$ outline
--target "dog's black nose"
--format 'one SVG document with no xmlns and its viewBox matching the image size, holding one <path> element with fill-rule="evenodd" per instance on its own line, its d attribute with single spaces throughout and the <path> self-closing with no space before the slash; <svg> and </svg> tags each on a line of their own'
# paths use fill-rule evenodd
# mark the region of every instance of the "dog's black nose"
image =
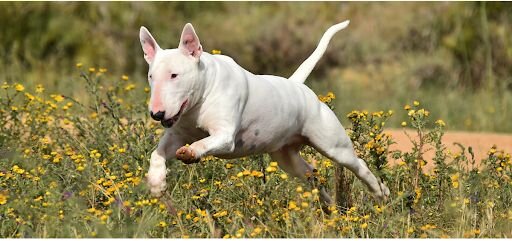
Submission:
<svg viewBox="0 0 512 241">
<path fill-rule="evenodd" d="M 154 120 L 159 121 L 163 120 L 163 119 L 165 115 L 165 111 L 158 111 L 157 113 L 153 113 L 151 110 L 150 115 Z"/>
</svg>

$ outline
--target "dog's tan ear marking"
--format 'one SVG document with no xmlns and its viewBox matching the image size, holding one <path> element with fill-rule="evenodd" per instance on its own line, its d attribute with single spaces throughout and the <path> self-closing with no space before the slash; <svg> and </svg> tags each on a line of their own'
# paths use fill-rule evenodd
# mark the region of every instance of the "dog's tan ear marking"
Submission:
<svg viewBox="0 0 512 241">
<path fill-rule="evenodd" d="M 148 30 L 143 26 L 140 29 L 140 33 L 139 35 L 142 48 L 144 52 L 144 57 L 147 63 L 150 64 L 152 63 L 154 59 L 156 54 L 160 49 L 160 48 L 156 41 Z"/>
<path fill-rule="evenodd" d="M 200 55 L 202 54 L 203 50 L 198 37 L 192 25 L 193 24 L 187 23 L 184 27 L 180 40 L 179 48 L 184 54 L 192 56 L 198 59 L 199 59 Z"/>
</svg>

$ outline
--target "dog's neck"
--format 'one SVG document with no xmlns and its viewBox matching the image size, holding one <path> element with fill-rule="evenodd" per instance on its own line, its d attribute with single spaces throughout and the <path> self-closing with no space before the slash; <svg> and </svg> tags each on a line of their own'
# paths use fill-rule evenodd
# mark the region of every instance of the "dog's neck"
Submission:
<svg viewBox="0 0 512 241">
<path fill-rule="evenodd" d="M 215 78 L 216 72 L 215 68 L 209 68 L 206 66 L 211 66 L 210 64 L 213 60 L 211 55 L 207 53 L 203 53 L 198 63 L 198 68 L 199 72 L 198 74 L 198 78 L 193 87 L 190 91 L 189 99 L 190 107 L 187 112 L 195 112 L 194 110 L 200 109 L 207 99 L 210 93 L 214 87 L 214 82 Z"/>
<path fill-rule="evenodd" d="M 213 62 L 212 55 L 207 53 L 203 53 L 198 64 L 199 71 L 197 84 L 194 89 L 196 93 L 195 92 L 194 97 L 195 104 L 200 104 L 204 103 L 214 87 L 215 83 L 214 82 L 216 74 L 216 69 L 207 66 L 212 66 L 211 62 Z"/>
</svg>

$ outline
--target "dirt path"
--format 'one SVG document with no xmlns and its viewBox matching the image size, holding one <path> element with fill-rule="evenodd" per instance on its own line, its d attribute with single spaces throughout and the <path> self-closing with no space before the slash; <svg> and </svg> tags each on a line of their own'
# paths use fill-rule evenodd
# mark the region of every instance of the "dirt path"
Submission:
<svg viewBox="0 0 512 241">
<path fill-rule="evenodd" d="M 484 133 L 486 132 L 470 132 L 448 131 L 443 137 L 443 141 L 447 148 L 452 153 L 458 153 L 461 149 L 453 143 L 459 143 L 466 147 L 472 146 L 475 156 L 475 160 L 479 162 L 486 157 L 488 152 L 494 144 L 497 145 L 497 150 L 503 150 L 507 153 L 512 153 L 512 134 Z M 410 129 L 389 129 L 384 132 L 390 134 L 391 133 L 393 140 L 397 143 L 390 146 L 390 151 L 394 150 L 409 151 L 412 149 L 412 144 L 408 137 L 404 133 L 405 130 L 412 138 L 416 138 L 416 135 L 414 131 Z M 432 159 L 434 156 L 434 151 L 432 150 L 423 155 L 428 164 L 426 167 L 427 170 L 432 168 Z"/>
</svg>

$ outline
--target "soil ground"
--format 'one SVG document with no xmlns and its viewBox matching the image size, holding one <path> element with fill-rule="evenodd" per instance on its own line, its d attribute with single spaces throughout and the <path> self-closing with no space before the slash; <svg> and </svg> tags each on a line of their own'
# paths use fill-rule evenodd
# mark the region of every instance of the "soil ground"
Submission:
<svg viewBox="0 0 512 241">
<path fill-rule="evenodd" d="M 487 133 L 483 132 L 471 132 L 451 131 L 447 131 L 443 137 L 443 141 L 449 151 L 453 154 L 461 152 L 461 148 L 453 143 L 459 143 L 466 147 L 472 146 L 476 162 L 478 163 L 487 156 L 489 151 L 493 145 L 497 145 L 497 150 L 503 150 L 507 153 L 512 153 L 512 134 Z M 411 138 L 417 139 L 416 133 L 410 129 L 389 129 L 384 131 L 386 133 L 391 135 L 396 144 L 392 144 L 389 149 L 391 151 L 395 150 L 410 151 L 413 146 L 409 138 L 404 132 L 407 132 Z M 429 150 L 424 156 L 424 158 L 427 162 L 425 169 L 429 170 L 433 167 L 432 160 L 434 156 L 434 150 Z M 466 151 L 468 157 L 470 157 L 468 152 Z"/>
</svg>

